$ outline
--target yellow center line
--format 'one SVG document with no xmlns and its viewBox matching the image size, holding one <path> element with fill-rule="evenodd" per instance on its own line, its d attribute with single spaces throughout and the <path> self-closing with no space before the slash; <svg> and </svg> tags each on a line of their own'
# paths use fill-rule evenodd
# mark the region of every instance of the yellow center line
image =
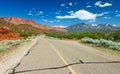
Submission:
<svg viewBox="0 0 120 74">
<path fill-rule="evenodd" d="M 65 65 L 69 65 L 65 59 L 63 58 L 61 54 L 58 50 L 59 49 L 56 49 L 48 40 L 48 44 L 53 48 L 56 53 L 61 59 L 64 63 Z M 72 74 L 77 74 L 72 68 L 71 66 L 67 66 L 69 70 L 70 70 Z"/>
</svg>

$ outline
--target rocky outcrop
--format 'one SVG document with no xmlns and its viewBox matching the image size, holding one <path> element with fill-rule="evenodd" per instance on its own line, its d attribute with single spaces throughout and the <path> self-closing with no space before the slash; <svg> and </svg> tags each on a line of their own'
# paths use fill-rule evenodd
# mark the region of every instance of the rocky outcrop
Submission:
<svg viewBox="0 0 120 74">
<path fill-rule="evenodd" d="M 12 40 L 23 39 L 21 37 L 15 34 L 12 30 L 4 28 L 0 26 L 0 41 L 5 40 Z"/>
</svg>

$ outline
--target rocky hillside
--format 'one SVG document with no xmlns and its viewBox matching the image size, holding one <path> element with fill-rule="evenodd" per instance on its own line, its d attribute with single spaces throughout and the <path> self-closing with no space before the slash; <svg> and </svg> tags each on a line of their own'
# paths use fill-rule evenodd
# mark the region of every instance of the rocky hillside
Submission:
<svg viewBox="0 0 120 74">
<path fill-rule="evenodd" d="M 6 21 L 2 19 L 0 19 L 0 26 L 11 29 L 12 31 L 18 35 L 23 37 L 26 38 L 30 36 L 38 35 L 42 33 L 40 32 L 44 32 L 43 31 L 37 28 L 35 28 L 30 25 L 23 24 L 17 25 Z"/>
<path fill-rule="evenodd" d="M 30 20 L 21 19 L 21 18 L 12 17 L 10 18 L 1 18 L 6 21 L 14 24 L 17 25 L 23 24 L 32 26 L 32 27 L 40 29 L 41 31 L 48 32 L 66 32 L 67 30 L 66 29 L 55 27 L 57 28 L 53 27 L 47 26 L 39 24 L 36 23 Z"/>
<path fill-rule="evenodd" d="M 101 32 L 99 31 L 103 32 L 114 31 L 119 31 L 120 29 L 120 27 L 118 26 L 114 26 L 107 24 L 90 24 L 81 23 L 73 25 L 67 27 L 66 29 L 70 32 L 98 32 L 96 31 Z"/>
<path fill-rule="evenodd" d="M 12 40 L 21 39 L 23 38 L 15 34 L 12 30 L 5 28 L 4 28 L 0 26 L 0 41 L 5 40 Z"/>
</svg>

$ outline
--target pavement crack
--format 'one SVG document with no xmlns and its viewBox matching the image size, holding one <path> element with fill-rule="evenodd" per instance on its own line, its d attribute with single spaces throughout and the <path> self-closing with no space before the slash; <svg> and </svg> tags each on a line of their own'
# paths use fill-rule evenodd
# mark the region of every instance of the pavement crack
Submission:
<svg viewBox="0 0 120 74">
<path fill-rule="evenodd" d="M 38 40 L 30 49 L 24 56 L 28 56 L 32 50 L 32 48 L 36 46 L 38 44 Z"/>
<path fill-rule="evenodd" d="M 10 70 L 13 70 L 9 73 L 7 74 L 14 74 L 16 70 L 16 68 L 22 63 L 19 63 Z"/>
<path fill-rule="evenodd" d="M 29 54 L 31 50 L 30 50 L 23 56 L 25 56 L 29 55 Z"/>
<path fill-rule="evenodd" d="M 79 60 L 80 63 L 85 63 L 81 60 Z"/>
</svg>

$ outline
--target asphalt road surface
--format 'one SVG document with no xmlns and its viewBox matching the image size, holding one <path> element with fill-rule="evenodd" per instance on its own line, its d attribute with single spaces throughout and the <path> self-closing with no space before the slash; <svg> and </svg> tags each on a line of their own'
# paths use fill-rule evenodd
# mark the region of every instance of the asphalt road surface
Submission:
<svg viewBox="0 0 120 74">
<path fill-rule="evenodd" d="M 82 45 L 76 42 L 70 41 L 65 41 L 52 38 L 45 38 L 44 36 L 40 36 L 38 40 L 38 43 L 33 47 L 30 50 L 26 55 L 20 62 L 17 66 L 13 68 L 12 72 L 8 74 L 120 74 L 120 60 L 118 59 L 105 54 L 106 53 L 102 53 L 102 52 L 95 49 L 94 48 Z"/>
</svg>

